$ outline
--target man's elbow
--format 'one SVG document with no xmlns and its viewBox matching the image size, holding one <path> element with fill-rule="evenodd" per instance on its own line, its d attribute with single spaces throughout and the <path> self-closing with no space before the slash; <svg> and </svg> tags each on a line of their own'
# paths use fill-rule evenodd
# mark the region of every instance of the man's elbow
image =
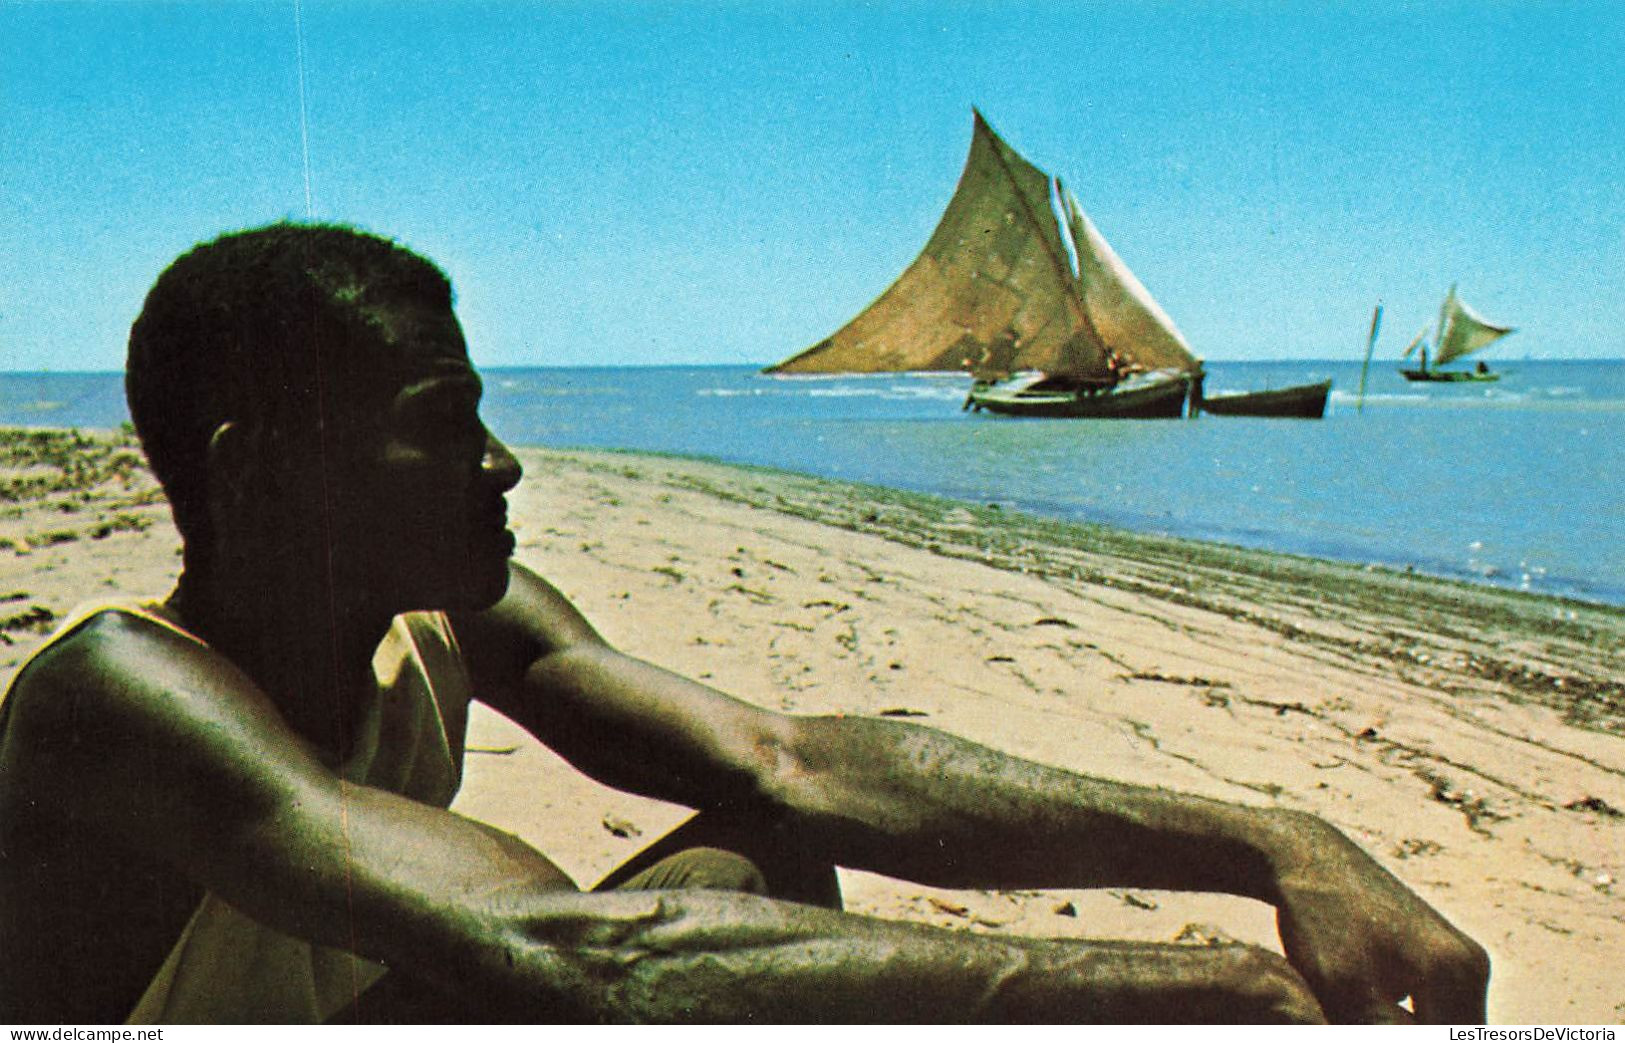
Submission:
<svg viewBox="0 0 1625 1043">
<path fill-rule="evenodd" d="M 834 717 L 804 717 L 782 716 L 756 732 L 750 745 L 750 758 L 745 772 L 756 800 L 779 815 L 791 815 L 814 821 L 846 814 L 844 791 L 848 790 L 839 768 L 843 761 L 839 748 L 841 743 L 854 739 L 849 719 Z"/>
</svg>

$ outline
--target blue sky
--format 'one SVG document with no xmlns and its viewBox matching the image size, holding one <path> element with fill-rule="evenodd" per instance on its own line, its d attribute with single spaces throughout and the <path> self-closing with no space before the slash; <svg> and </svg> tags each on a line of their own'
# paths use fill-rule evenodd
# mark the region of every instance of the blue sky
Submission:
<svg viewBox="0 0 1625 1043">
<path fill-rule="evenodd" d="M 1625 135 L 1625 4 L 1599 3 L 909 3 L 759 2 L 551 4 L 302 0 L 314 213 L 392 235 L 436 259 L 452 274 L 475 359 L 485 365 L 771 363 L 827 335 L 882 291 L 919 252 L 953 190 L 969 143 L 972 104 L 1029 160 L 1063 177 L 1105 235 L 1207 359 L 1359 357 L 1372 304 L 1388 308 L 1379 355 L 1395 356 L 1453 283 L 1485 317 L 1521 327 L 1502 357 L 1625 357 L 1625 181 L 1619 156 Z M 128 327 L 150 282 L 176 253 L 223 230 L 306 214 L 294 2 L 0 2 L 0 369 L 119 369 Z"/>
</svg>

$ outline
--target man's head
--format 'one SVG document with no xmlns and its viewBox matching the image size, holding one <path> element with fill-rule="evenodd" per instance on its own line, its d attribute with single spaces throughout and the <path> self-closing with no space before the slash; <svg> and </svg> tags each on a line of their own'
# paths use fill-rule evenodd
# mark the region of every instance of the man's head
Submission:
<svg viewBox="0 0 1625 1043">
<path fill-rule="evenodd" d="M 223 568 L 222 547 L 240 563 L 280 555 L 292 570 L 323 557 L 337 584 L 364 591 L 395 572 L 423 575 L 422 592 L 401 578 L 386 599 L 406 601 L 399 608 L 440 607 L 431 582 L 443 569 L 484 577 L 492 570 L 466 556 L 487 556 L 502 537 L 485 532 L 518 471 L 477 420 L 478 386 L 452 308 L 450 283 L 436 266 L 395 243 L 345 227 L 283 223 L 223 236 L 183 254 L 156 281 L 130 334 L 126 386 L 132 418 L 186 543 L 188 568 Z M 473 550 L 464 544 L 476 534 L 482 542 Z"/>
</svg>

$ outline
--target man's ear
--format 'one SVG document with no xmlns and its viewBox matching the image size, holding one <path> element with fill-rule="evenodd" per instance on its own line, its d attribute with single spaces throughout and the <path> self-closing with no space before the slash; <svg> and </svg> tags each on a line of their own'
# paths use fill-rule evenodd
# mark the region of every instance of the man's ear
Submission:
<svg viewBox="0 0 1625 1043">
<path fill-rule="evenodd" d="M 218 426 L 210 437 L 206 452 L 209 495 L 211 510 L 217 512 L 223 509 L 239 507 L 250 497 L 260 477 L 261 460 L 256 439 L 248 427 L 236 421 L 225 421 Z"/>
</svg>

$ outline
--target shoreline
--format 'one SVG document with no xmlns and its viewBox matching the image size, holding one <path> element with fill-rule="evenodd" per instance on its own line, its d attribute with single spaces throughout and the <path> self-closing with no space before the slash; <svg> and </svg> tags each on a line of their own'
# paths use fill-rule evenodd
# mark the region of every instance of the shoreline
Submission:
<svg viewBox="0 0 1625 1043">
<path fill-rule="evenodd" d="M 774 510 L 817 523 L 1077 589 L 1099 583 L 1189 608 L 1218 612 L 1298 640 L 1309 640 L 1351 653 L 1388 655 L 1426 666 L 1434 657 L 1416 644 L 1447 648 L 1450 641 L 1473 640 L 1466 627 L 1487 621 L 1536 634 L 1549 643 L 1549 654 L 1515 661 L 1479 654 L 1460 665 L 1488 680 L 1506 683 L 1533 699 L 1568 708 L 1573 723 L 1596 721 L 1620 735 L 1625 729 L 1625 609 L 1610 604 L 1420 572 L 1053 517 L 924 493 L 682 454 L 619 450 L 522 448 L 518 457 L 571 459 L 601 473 L 614 470 L 617 460 L 666 464 L 678 477 L 671 483 L 759 509 Z M 1309 621 L 1355 611 L 1385 613 L 1410 622 L 1439 621 L 1439 635 L 1379 647 L 1345 638 Z M 1321 605 L 1302 620 L 1291 617 L 1303 605 L 1279 604 L 1275 616 L 1244 600 L 1269 585 L 1310 588 Z M 1575 705 L 1596 699 L 1592 709 Z"/>
<path fill-rule="evenodd" d="M 1490 1015 L 1498 1023 L 1614 1023 L 1625 1019 L 1616 967 L 1625 955 L 1625 652 L 1625 611 L 1430 577 L 1040 518 L 929 496 L 682 457 L 625 452 L 518 449 L 527 477 L 509 498 L 518 558 L 554 582 L 614 645 L 736 695 L 787 712 L 903 716 L 1039 761 L 1095 775 L 1237 801 L 1309 810 L 1332 821 L 1492 951 Z M 54 433 L 36 465 L 0 464 L 0 557 L 9 567 L 0 594 L 0 685 L 74 603 L 164 594 L 178 569 L 177 540 L 147 469 L 125 436 Z M 1247 900 L 1143 891 L 945 891 L 863 874 L 842 873 L 853 911 L 967 930 L 1184 942 L 1274 941 L 1269 909 Z M 521 835 L 586 885 L 686 816 L 686 810 L 613 792 L 584 779 L 499 716 L 475 714 L 461 810 Z"/>
<path fill-rule="evenodd" d="M 772 466 L 727 460 L 712 454 L 583 446 L 508 445 L 514 453 L 616 455 L 705 464 L 741 471 L 784 476 L 862 490 L 878 499 L 916 500 L 966 508 L 980 517 L 999 511 L 1004 518 L 1020 519 L 1041 530 L 1074 529 L 1118 538 L 1118 543 L 1168 543 L 1208 549 L 1242 559 L 1294 561 L 1328 569 L 1346 569 L 1368 575 L 1383 576 L 1399 581 L 1460 587 L 1466 595 L 1508 596 L 1553 604 L 1557 610 L 1625 612 L 1625 600 L 1615 602 L 1602 597 L 1590 598 L 1569 593 L 1529 589 L 1440 564 L 1387 562 L 1352 554 L 1340 556 L 1254 545 L 1214 535 L 1188 535 L 1116 523 L 1075 518 L 1015 504 L 1009 507 L 925 491 L 824 476 Z M 121 429 L 0 423 L 0 443 L 12 433 L 77 434 L 96 440 L 124 440 Z M 791 375 L 776 379 L 818 380 L 822 375 Z M 837 515 L 829 517 L 829 524 L 844 525 Z M 104 376 L 108 374 L 87 371 L 86 376 Z M 548 367 L 506 367 L 521 370 Z M 1586 362 L 1593 360 L 1546 360 Z"/>
</svg>

